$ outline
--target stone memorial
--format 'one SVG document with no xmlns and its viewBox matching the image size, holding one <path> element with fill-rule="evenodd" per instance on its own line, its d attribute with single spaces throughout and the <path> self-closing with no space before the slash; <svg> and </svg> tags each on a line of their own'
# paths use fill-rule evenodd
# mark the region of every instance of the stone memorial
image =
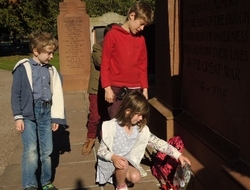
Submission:
<svg viewBox="0 0 250 190">
<path fill-rule="evenodd" d="M 180 82 L 181 80 L 179 64 L 179 24 L 178 1 L 172 0 L 167 1 L 162 1 L 156 2 L 155 19 L 155 44 L 156 48 L 155 55 L 155 97 L 149 100 L 152 106 L 151 113 L 152 120 L 160 127 L 154 127 L 151 129 L 153 133 L 157 134 L 159 137 L 169 139 L 174 135 L 174 121 L 173 110 L 177 110 L 180 106 L 180 91 L 181 87 Z M 156 116 L 159 112 L 162 116 Z M 162 14 L 164 13 L 164 19 Z"/>
<path fill-rule="evenodd" d="M 203 129 L 206 133 L 201 134 L 198 127 L 193 125 L 192 130 L 207 143 L 215 152 L 231 162 L 237 160 L 241 160 L 243 164 L 250 165 L 250 155 L 247 150 L 250 144 L 250 140 L 249 136 L 250 132 L 250 122 L 248 118 L 250 107 L 250 102 L 249 98 L 250 92 L 250 67 L 249 63 L 250 53 L 250 1 L 238 0 L 212 1 L 198 1 L 190 0 L 183 2 L 183 11 L 182 15 L 183 21 L 183 44 L 182 48 L 183 64 L 183 79 L 182 108 L 192 117 L 204 124 Z"/>
<path fill-rule="evenodd" d="M 60 70 L 63 76 L 63 87 L 65 91 L 86 91 L 87 89 L 88 82 L 90 70 L 90 56 L 91 52 L 90 41 L 90 29 L 89 17 L 86 12 L 86 8 L 85 3 L 79 0 L 65 0 L 59 3 L 59 9 L 60 13 L 57 19 L 58 25 L 59 52 L 60 66 Z"/>
<path fill-rule="evenodd" d="M 186 143 L 186 154 L 191 158 L 192 168 L 195 173 L 195 182 L 190 189 L 217 189 L 221 190 L 228 189 L 238 190 L 243 189 L 250 189 L 250 155 L 248 150 L 250 143 L 250 123 L 249 119 L 250 107 L 250 66 L 249 62 L 250 54 L 250 1 L 238 0 L 185 0 L 178 5 L 178 1 L 156 1 L 156 70 L 155 74 L 156 86 L 155 97 L 149 101 L 153 108 L 151 121 L 154 121 L 154 131 L 160 133 L 166 130 L 166 139 L 173 135 L 180 135 Z M 161 18 L 164 12 L 168 12 L 165 19 Z M 178 32 L 180 32 L 180 39 L 178 39 Z M 161 128 L 165 125 L 166 129 Z"/>
</svg>

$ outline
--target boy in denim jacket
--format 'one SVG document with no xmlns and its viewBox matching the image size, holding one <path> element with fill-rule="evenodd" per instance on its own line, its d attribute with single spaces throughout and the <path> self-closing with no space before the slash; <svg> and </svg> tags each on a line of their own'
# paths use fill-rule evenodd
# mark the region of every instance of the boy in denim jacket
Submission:
<svg viewBox="0 0 250 190">
<path fill-rule="evenodd" d="M 58 190 L 51 182 L 51 174 L 52 172 L 50 155 L 53 149 L 52 132 L 58 130 L 59 124 L 66 125 L 64 110 L 63 90 L 60 76 L 55 67 L 49 64 L 49 62 L 53 57 L 54 52 L 58 47 L 58 41 L 49 33 L 36 31 L 29 36 L 29 45 L 33 55 L 32 58 L 20 60 L 13 69 L 13 79 L 11 95 L 11 105 L 15 121 L 15 126 L 17 131 L 21 132 L 22 136 L 23 149 L 22 164 L 22 181 L 23 189 L 28 190 L 34 190 L 38 189 L 38 183 L 36 179 L 36 171 L 38 167 L 38 157 L 41 162 L 41 171 L 40 180 L 43 190 Z"/>
</svg>

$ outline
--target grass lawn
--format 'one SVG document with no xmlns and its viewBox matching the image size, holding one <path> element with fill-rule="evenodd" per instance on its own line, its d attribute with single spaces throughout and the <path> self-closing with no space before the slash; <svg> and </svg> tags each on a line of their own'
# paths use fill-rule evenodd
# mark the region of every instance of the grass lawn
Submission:
<svg viewBox="0 0 250 190">
<path fill-rule="evenodd" d="M 12 71 L 13 68 L 18 61 L 24 58 L 29 58 L 32 56 L 30 55 L 14 55 L 10 56 L 1 56 L 0 59 L 0 69 L 11 71 Z M 50 62 L 50 64 L 51 64 L 57 68 L 59 71 L 60 67 L 59 62 L 59 57 L 58 53 L 55 53 L 53 58 Z"/>
</svg>

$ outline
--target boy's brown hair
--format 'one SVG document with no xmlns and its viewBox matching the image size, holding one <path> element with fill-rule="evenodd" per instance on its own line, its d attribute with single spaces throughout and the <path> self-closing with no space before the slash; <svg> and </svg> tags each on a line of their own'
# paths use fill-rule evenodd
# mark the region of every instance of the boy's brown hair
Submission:
<svg viewBox="0 0 250 190">
<path fill-rule="evenodd" d="M 123 99 L 118 111 L 115 117 L 120 125 L 123 126 L 127 125 L 130 126 L 132 125 L 131 122 L 132 117 L 137 114 L 142 115 L 143 119 L 137 124 L 140 128 L 140 130 L 146 125 L 148 120 L 149 116 L 150 107 L 148 102 L 144 95 L 142 93 L 135 91 L 133 92 L 131 92 L 124 97 L 126 98 Z M 127 111 L 129 110 L 129 112 L 127 115 Z"/>
<path fill-rule="evenodd" d="M 131 7 L 128 12 L 126 20 L 127 22 L 129 19 L 129 15 L 134 12 L 135 14 L 135 19 L 139 19 L 137 18 L 144 20 L 146 24 L 147 25 L 151 24 L 153 21 L 154 12 L 153 11 L 151 7 L 148 3 L 140 1 L 136 1 Z"/>
<path fill-rule="evenodd" d="M 56 51 L 58 47 L 58 42 L 56 38 L 50 33 L 38 31 L 36 31 L 32 33 L 28 36 L 29 42 L 29 47 L 32 52 L 36 47 L 37 52 L 40 53 L 44 51 L 45 51 L 45 47 L 48 46 L 54 51 Z"/>
<path fill-rule="evenodd" d="M 103 37 L 104 36 L 105 36 L 110 29 L 111 31 L 112 26 L 115 25 L 119 25 L 116 23 L 111 23 L 107 25 L 106 26 L 104 29 Z"/>
</svg>

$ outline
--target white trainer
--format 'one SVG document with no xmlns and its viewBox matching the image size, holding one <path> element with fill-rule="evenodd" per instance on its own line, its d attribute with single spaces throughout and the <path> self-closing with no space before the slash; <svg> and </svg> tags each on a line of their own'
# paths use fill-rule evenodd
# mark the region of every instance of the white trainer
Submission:
<svg viewBox="0 0 250 190">
<path fill-rule="evenodd" d="M 143 169 L 141 165 L 139 165 L 139 168 L 138 168 L 140 172 L 141 176 L 142 177 L 143 177 L 147 176 L 147 172 Z"/>
</svg>

